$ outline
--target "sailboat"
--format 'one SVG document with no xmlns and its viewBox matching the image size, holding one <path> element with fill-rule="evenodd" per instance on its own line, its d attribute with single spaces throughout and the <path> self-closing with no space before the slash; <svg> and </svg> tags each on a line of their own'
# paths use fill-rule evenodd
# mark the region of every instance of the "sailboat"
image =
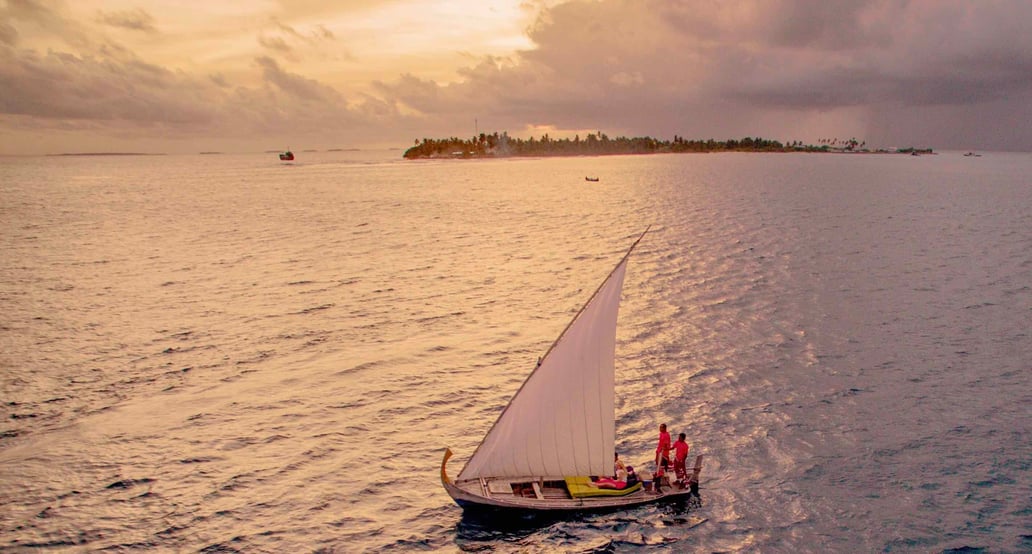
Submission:
<svg viewBox="0 0 1032 554">
<path fill-rule="evenodd" d="M 288 148 L 287 150 L 279 154 L 279 159 L 282 161 L 294 161 L 295 157 L 292 151 Z"/>
<path fill-rule="evenodd" d="M 443 486 L 456 503 L 464 509 L 495 509 L 553 513 L 620 509 L 698 494 L 698 479 L 703 457 L 697 457 L 690 474 L 680 486 L 673 486 L 667 481 L 656 491 L 649 475 L 642 472 L 639 483 L 619 489 L 601 487 L 595 477 L 614 475 L 615 429 L 615 354 L 617 315 L 626 268 L 631 253 L 647 232 L 647 228 L 555 341 L 521 386 L 455 479 L 448 478 L 446 466 L 453 453 L 446 448 L 440 471 Z"/>
</svg>

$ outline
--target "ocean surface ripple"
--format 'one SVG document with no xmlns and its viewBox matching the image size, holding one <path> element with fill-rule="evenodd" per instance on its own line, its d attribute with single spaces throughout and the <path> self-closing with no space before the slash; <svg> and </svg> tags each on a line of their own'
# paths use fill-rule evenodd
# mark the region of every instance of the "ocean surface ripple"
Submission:
<svg viewBox="0 0 1032 554">
<path fill-rule="evenodd" d="M 489 551 L 1030 552 L 1032 542 L 1032 155 L 991 153 L 975 159 L 948 152 L 937 156 L 734 154 L 403 162 L 397 151 L 311 153 L 291 165 L 258 155 L 0 159 L 0 304 L 0 505 L 0 549 L 16 552 L 165 550 L 215 552 Z M 463 515 L 438 483 L 444 447 L 457 453 L 448 470 L 454 476 L 542 354 L 643 228 L 653 226 L 633 256 L 625 283 L 617 346 L 617 445 L 623 459 L 647 467 L 658 422 L 687 433 L 694 452 L 706 455 L 700 506 L 661 506 L 552 520 L 499 521 Z"/>
</svg>

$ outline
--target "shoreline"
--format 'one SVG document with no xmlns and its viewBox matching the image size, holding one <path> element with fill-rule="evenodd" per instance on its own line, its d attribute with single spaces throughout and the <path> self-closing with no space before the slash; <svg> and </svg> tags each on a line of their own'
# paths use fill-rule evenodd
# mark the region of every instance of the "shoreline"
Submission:
<svg viewBox="0 0 1032 554">
<path fill-rule="evenodd" d="M 673 140 L 658 139 L 648 136 L 611 138 L 600 131 L 588 134 L 583 141 L 579 134 L 572 138 L 553 139 L 546 134 L 539 139 L 532 137 L 526 140 L 511 137 L 505 132 L 488 134 L 482 133 L 469 139 L 454 137 L 439 139 L 422 138 L 404 152 L 403 157 L 407 159 L 542 157 L 561 157 L 679 153 L 760 152 L 791 153 L 896 154 L 912 155 L 934 154 L 933 149 L 912 147 L 885 149 L 868 149 L 865 141 L 852 138 L 847 140 L 833 139 L 820 139 L 818 146 L 794 140 L 788 143 L 757 137 L 748 137 L 718 141 L 713 139 L 688 139 L 675 135 Z"/>
<path fill-rule="evenodd" d="M 66 157 L 89 156 L 160 156 L 167 155 L 164 153 L 154 153 L 132 152 L 73 152 L 71 153 L 47 154 L 45 156 L 56 157 Z"/>
<path fill-rule="evenodd" d="M 934 155 L 940 154 L 932 149 L 866 150 L 805 150 L 801 149 L 761 150 L 733 149 L 735 150 L 726 150 L 694 151 L 690 150 L 680 151 L 622 152 L 578 153 L 550 153 L 540 152 L 524 154 L 510 154 L 459 152 L 412 156 L 406 155 L 402 157 L 409 160 L 478 159 L 540 158 L 561 158 L 619 156 L 623 155 L 632 156 L 669 155 L 692 154 L 702 155 L 728 153 L 806 154 L 857 155 L 909 155 L 913 156 Z"/>
</svg>

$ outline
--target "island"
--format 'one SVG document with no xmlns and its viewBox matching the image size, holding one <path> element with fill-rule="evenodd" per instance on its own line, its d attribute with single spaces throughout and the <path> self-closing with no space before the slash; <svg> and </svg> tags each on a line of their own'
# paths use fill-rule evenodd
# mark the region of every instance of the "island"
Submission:
<svg viewBox="0 0 1032 554">
<path fill-rule="evenodd" d="M 103 156 L 157 156 L 166 155 L 162 153 L 126 152 L 69 152 L 71 153 L 49 154 L 47 156 L 78 157 Z"/>
<path fill-rule="evenodd" d="M 532 137 L 526 140 L 508 136 L 507 132 L 487 134 L 483 133 L 466 140 L 455 137 L 443 139 L 417 139 L 414 145 L 403 153 L 405 159 L 446 158 L 472 158 L 619 155 L 635 154 L 735 152 L 787 152 L 932 154 L 934 150 L 912 148 L 871 150 L 866 148 L 866 143 L 853 138 L 847 140 L 821 139 L 818 145 L 805 144 L 801 141 L 783 142 L 757 137 L 747 137 L 720 141 L 712 139 L 687 139 L 676 135 L 672 141 L 648 137 L 609 137 L 600 131 L 596 133 L 589 133 L 583 140 L 578 134 L 573 138 L 554 139 L 545 134 L 539 139 Z"/>
</svg>

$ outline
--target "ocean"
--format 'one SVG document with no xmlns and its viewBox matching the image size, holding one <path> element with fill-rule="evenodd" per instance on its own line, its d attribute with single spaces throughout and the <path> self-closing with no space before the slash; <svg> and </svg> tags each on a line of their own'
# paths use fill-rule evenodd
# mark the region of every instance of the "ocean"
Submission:
<svg viewBox="0 0 1032 554">
<path fill-rule="evenodd" d="M 170 551 L 217 552 L 517 551 L 522 552 L 1031 552 L 1032 531 L 1032 154 L 990 152 L 977 159 L 954 151 L 925 156 L 737 153 L 530 159 L 402 161 L 400 151 L 302 152 L 288 165 L 272 154 L 2 158 L 0 162 L 0 550 L 14 552 Z M 439 485 L 444 448 L 456 452 L 447 470 L 454 477 L 539 358 L 640 233 L 651 225 L 628 265 L 617 337 L 617 447 L 624 461 L 647 468 L 660 422 L 687 435 L 693 454 L 704 454 L 700 502 L 546 520 L 465 516 Z"/>
</svg>

